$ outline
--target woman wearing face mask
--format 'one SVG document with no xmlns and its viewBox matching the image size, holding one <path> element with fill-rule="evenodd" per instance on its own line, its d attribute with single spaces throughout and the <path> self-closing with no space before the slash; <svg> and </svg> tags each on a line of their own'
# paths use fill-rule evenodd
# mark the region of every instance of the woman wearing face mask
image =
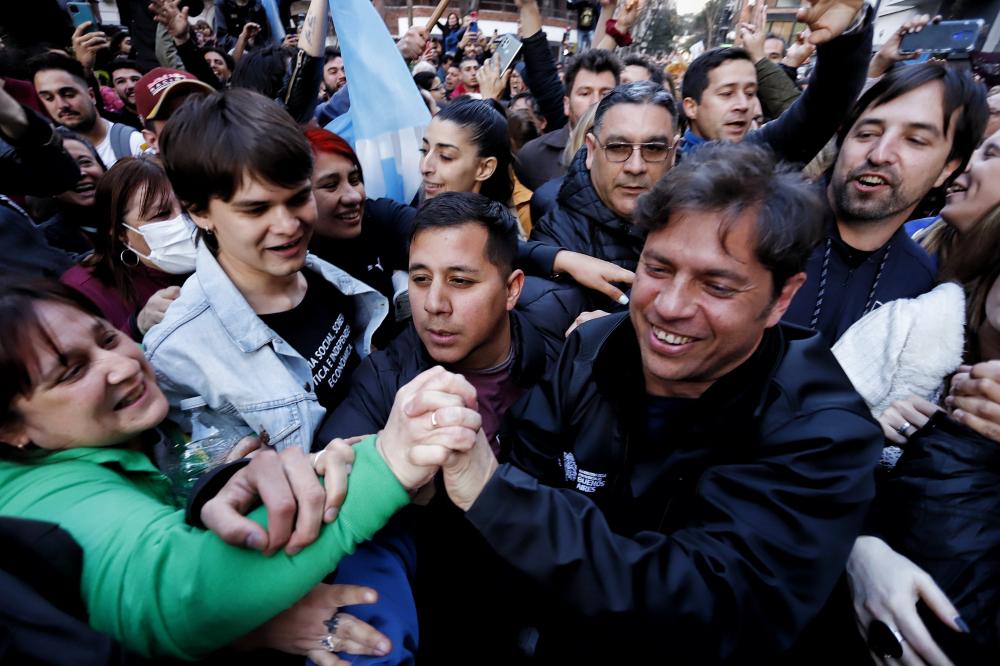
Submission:
<svg viewBox="0 0 1000 666">
<path fill-rule="evenodd" d="M 179 295 L 179 286 L 194 269 L 196 253 L 194 225 L 183 215 L 162 166 L 153 158 L 126 158 L 117 162 L 101 181 L 96 192 L 95 215 L 97 222 L 94 253 L 62 276 L 61 281 L 87 296 L 115 327 L 138 339 L 153 325 L 161 320 L 168 306 Z"/>
<path fill-rule="evenodd" d="M 939 257 L 942 284 L 924 296 L 881 306 L 850 328 L 834 347 L 834 353 L 882 425 L 890 446 L 883 460 L 890 469 L 883 476 L 865 535 L 857 540 L 848 562 L 848 576 L 857 620 L 877 656 L 903 654 L 931 663 L 986 663 L 1000 647 L 1000 581 L 995 580 L 1000 539 L 993 521 L 1000 506 L 1000 462 L 995 455 L 996 444 L 971 429 L 970 415 L 954 410 L 947 380 L 957 370 L 950 390 L 970 381 L 968 364 L 1000 360 L 1000 192 L 994 185 L 1000 178 L 1000 131 L 985 140 L 949 193 L 939 222 L 928 230 L 929 249 Z M 934 615 L 917 613 L 917 602 L 924 602 Z"/>
<path fill-rule="evenodd" d="M 96 188 L 106 169 L 93 145 L 84 137 L 63 128 L 56 128 L 57 132 L 61 135 L 64 148 L 76 162 L 82 175 L 73 188 L 53 198 L 57 211 L 55 215 L 39 225 L 50 246 L 67 251 L 78 260 L 90 254 L 95 247 L 96 224 L 94 209 Z"/>
</svg>

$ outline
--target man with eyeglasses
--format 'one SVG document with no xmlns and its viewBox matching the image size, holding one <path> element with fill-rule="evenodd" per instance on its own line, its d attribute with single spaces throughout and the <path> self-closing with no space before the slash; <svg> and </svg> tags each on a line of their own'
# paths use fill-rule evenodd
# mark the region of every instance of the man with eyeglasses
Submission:
<svg viewBox="0 0 1000 666">
<path fill-rule="evenodd" d="M 586 149 L 576 154 L 559 191 L 556 207 L 544 215 L 533 227 L 530 238 L 570 250 L 607 260 L 629 270 L 635 270 L 645 237 L 644 232 L 633 226 L 631 219 L 638 197 L 650 190 L 672 166 L 676 133 L 677 109 L 673 97 L 660 86 L 649 81 L 637 81 L 616 88 L 599 102 L 591 131 L 586 136 Z"/>
</svg>

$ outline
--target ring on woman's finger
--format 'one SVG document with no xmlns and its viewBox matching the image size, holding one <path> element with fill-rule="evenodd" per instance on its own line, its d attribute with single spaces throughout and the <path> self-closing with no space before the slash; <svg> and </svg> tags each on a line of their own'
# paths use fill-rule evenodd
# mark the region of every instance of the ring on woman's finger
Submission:
<svg viewBox="0 0 1000 666">
<path fill-rule="evenodd" d="M 339 647 L 340 640 L 331 634 L 328 635 L 319 640 L 321 647 L 327 651 L 332 653 L 340 651 L 340 645 Z"/>
<path fill-rule="evenodd" d="M 916 427 L 908 421 L 904 420 L 902 424 L 895 429 L 897 433 L 906 438 L 910 436 L 907 432 L 911 428 L 916 432 Z"/>
<path fill-rule="evenodd" d="M 325 454 L 326 450 L 324 449 L 314 454 L 313 453 L 311 463 L 312 461 L 312 466 L 315 471 L 321 458 Z"/>
<path fill-rule="evenodd" d="M 436 417 L 436 409 L 435 411 L 431 413 L 431 423 L 432 427 L 437 428 L 439 424 L 438 423 Z"/>
<path fill-rule="evenodd" d="M 877 655 L 895 659 L 900 659 L 903 655 L 903 643 L 905 639 L 897 628 L 879 620 L 874 620 L 868 625 L 867 640 L 868 647 Z"/>
</svg>

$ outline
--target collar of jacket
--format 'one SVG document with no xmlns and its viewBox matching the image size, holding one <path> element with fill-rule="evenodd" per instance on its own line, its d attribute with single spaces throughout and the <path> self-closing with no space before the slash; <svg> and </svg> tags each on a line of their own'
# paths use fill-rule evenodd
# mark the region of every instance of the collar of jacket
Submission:
<svg viewBox="0 0 1000 666">
<path fill-rule="evenodd" d="M 680 154 L 685 154 L 691 150 L 707 142 L 707 140 L 694 133 L 692 129 L 688 128 L 683 135 L 679 149 Z"/>
<path fill-rule="evenodd" d="M 628 235 L 644 239 L 644 233 L 629 221 L 622 218 L 605 206 L 599 197 L 592 183 L 590 170 L 586 167 L 587 147 L 583 146 L 575 155 L 564 178 L 558 194 L 558 204 L 615 233 Z"/>
<path fill-rule="evenodd" d="M 795 330 L 806 331 L 792 325 L 780 324 L 765 330 L 758 347 L 747 360 L 711 385 L 709 389 L 693 402 L 689 422 L 699 430 L 715 432 L 744 431 L 747 420 L 760 419 L 768 402 L 771 382 L 785 355 L 788 334 L 795 338 Z M 607 316 L 607 331 L 592 356 L 594 376 L 604 395 L 616 405 L 619 412 L 629 419 L 626 423 L 645 423 L 646 396 L 638 340 L 627 311 Z"/>
<path fill-rule="evenodd" d="M 509 313 L 511 328 L 511 342 L 514 352 L 511 370 L 511 377 L 518 386 L 529 388 L 541 380 L 547 366 L 546 347 L 541 333 L 516 309 Z M 440 364 L 430 356 L 411 323 L 404 334 L 410 337 L 418 351 L 420 367 L 413 375 Z"/>
<path fill-rule="evenodd" d="M 255 351 L 272 342 L 278 336 L 259 317 L 219 264 L 216 258 L 204 242 L 199 242 L 194 278 L 198 280 L 207 303 L 215 313 L 221 326 L 242 352 L 247 353 Z M 305 262 L 305 268 L 318 273 L 344 295 L 357 297 L 356 302 L 360 299 L 359 305 L 369 310 L 371 318 L 381 322 L 388 310 L 388 303 L 383 296 L 367 285 L 359 281 L 340 269 L 308 252 Z"/>
</svg>

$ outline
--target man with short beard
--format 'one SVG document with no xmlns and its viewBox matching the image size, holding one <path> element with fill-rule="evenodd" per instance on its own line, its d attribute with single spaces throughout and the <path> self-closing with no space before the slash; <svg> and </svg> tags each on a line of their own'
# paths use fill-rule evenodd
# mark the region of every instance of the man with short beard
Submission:
<svg viewBox="0 0 1000 666">
<path fill-rule="evenodd" d="M 963 171 L 985 126 L 987 115 L 984 88 L 965 74 L 936 61 L 894 70 L 862 95 L 838 134 L 839 153 L 829 178 L 827 197 L 836 219 L 808 262 L 807 279 L 784 316 L 787 321 L 818 329 L 831 345 L 857 320 L 877 307 L 895 299 L 916 297 L 932 288 L 936 272 L 934 260 L 908 236 L 902 226 L 931 191 L 945 187 Z"/>
<path fill-rule="evenodd" d="M 34 87 L 48 114 L 59 124 L 83 136 L 93 144 L 105 166 L 109 168 L 123 157 L 137 156 L 142 153 L 143 138 L 141 134 L 127 125 L 111 122 L 99 116 L 94 93 L 88 85 L 82 65 L 68 56 L 56 53 L 45 53 L 29 61 Z"/>
</svg>

